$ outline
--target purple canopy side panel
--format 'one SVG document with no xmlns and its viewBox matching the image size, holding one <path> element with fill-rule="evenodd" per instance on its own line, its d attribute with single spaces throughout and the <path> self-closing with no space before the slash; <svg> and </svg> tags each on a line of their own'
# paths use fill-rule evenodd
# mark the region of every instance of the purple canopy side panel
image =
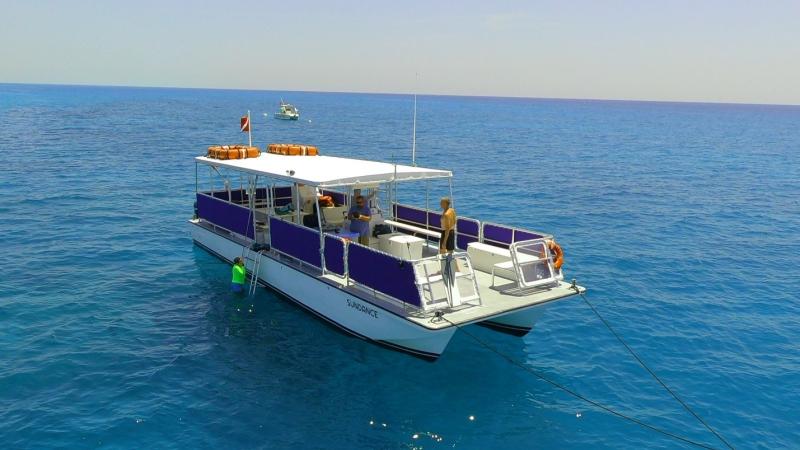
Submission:
<svg viewBox="0 0 800 450">
<path fill-rule="evenodd" d="M 463 218 L 457 218 L 457 229 L 459 234 L 463 234 L 475 237 L 479 237 L 480 223 L 473 219 Z"/>
<path fill-rule="evenodd" d="M 516 242 L 537 239 L 544 237 L 542 235 L 522 230 L 516 229 L 514 236 L 514 241 Z"/>
<path fill-rule="evenodd" d="M 483 235 L 484 241 L 488 240 L 494 242 L 487 242 L 485 243 L 506 247 L 513 242 L 513 229 L 507 227 L 485 223 L 483 226 Z"/>
<path fill-rule="evenodd" d="M 288 186 L 280 186 L 273 188 L 273 202 L 276 207 L 284 206 L 292 202 L 292 188 Z"/>
<path fill-rule="evenodd" d="M 402 205 L 396 205 L 395 212 L 395 217 L 409 223 L 413 224 L 413 225 L 425 227 L 426 223 L 426 215 L 425 211 L 410 207 Z"/>
<path fill-rule="evenodd" d="M 316 267 L 321 267 L 321 262 L 319 233 L 305 227 L 300 226 L 271 216 L 270 221 L 271 244 L 273 248 L 283 253 L 301 260 Z"/>
<path fill-rule="evenodd" d="M 441 214 L 436 212 L 428 212 L 428 217 L 429 225 L 434 228 L 441 230 Z"/>
<path fill-rule="evenodd" d="M 266 199 L 267 197 L 267 188 L 261 187 L 263 188 L 257 188 L 256 191 L 256 199 Z"/>
<path fill-rule="evenodd" d="M 273 193 L 275 197 L 284 197 L 291 198 L 292 196 L 292 188 L 289 186 L 279 186 L 274 188 Z"/>
<path fill-rule="evenodd" d="M 358 244 L 352 243 L 348 247 L 348 269 L 350 278 L 360 283 L 411 305 L 421 306 L 419 294 L 415 281 L 415 277 L 412 264 L 382 253 L 374 251 Z"/>
<path fill-rule="evenodd" d="M 466 235 L 457 232 L 456 239 L 456 244 L 457 248 L 462 250 L 466 250 L 469 243 L 478 241 L 477 237 Z"/>
<path fill-rule="evenodd" d="M 225 201 L 198 193 L 196 195 L 198 216 L 202 219 L 233 232 L 246 236 L 252 239 L 255 236 L 250 209 L 232 204 Z"/>
<path fill-rule="evenodd" d="M 328 235 L 325 235 L 325 261 L 326 269 L 339 275 L 344 276 L 345 272 L 344 258 L 345 252 L 345 243 L 342 238 Z"/>
<path fill-rule="evenodd" d="M 325 195 L 331 196 L 335 204 L 340 205 L 341 205 L 345 204 L 346 196 L 345 194 L 337 191 L 327 190 L 322 190 L 320 194 Z"/>
</svg>

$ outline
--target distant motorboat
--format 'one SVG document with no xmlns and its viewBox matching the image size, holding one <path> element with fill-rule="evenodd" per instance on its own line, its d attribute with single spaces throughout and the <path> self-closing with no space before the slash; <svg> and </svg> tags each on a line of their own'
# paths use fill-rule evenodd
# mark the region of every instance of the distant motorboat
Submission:
<svg viewBox="0 0 800 450">
<path fill-rule="evenodd" d="M 280 105 L 279 111 L 274 114 L 275 119 L 288 120 L 299 120 L 299 110 L 294 106 L 281 100 Z"/>
</svg>

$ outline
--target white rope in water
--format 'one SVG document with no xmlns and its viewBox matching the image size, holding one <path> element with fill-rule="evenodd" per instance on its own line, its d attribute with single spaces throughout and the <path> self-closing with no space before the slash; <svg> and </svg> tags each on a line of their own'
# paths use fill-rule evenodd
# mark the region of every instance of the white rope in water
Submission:
<svg viewBox="0 0 800 450">
<path fill-rule="evenodd" d="M 510 363 L 530 373 L 539 379 L 567 393 L 576 398 L 627 421 L 634 423 L 642 427 L 679 441 L 701 448 L 712 449 L 715 448 L 691 439 L 652 425 L 593 400 L 551 379 L 528 366 L 499 351 L 468 331 L 448 319 L 439 310 L 433 320 L 444 320 L 459 329 L 483 347 L 501 357 Z M 648 371 L 676 400 L 723 443 L 732 450 L 735 448 L 700 417 L 664 383 L 624 341 L 621 337 L 599 313 L 578 288 L 573 279 L 573 287 L 606 326 L 634 357 L 640 365 Z"/>
<path fill-rule="evenodd" d="M 577 291 L 585 302 L 606 327 L 637 361 L 641 367 L 645 369 L 660 385 L 696 419 L 708 430 L 730 449 L 733 450 L 733 446 L 716 431 L 703 419 L 668 386 L 662 380 L 634 351 L 622 338 L 597 310 L 583 293 L 578 290 L 578 288 L 574 279 L 571 287 Z"/>
</svg>

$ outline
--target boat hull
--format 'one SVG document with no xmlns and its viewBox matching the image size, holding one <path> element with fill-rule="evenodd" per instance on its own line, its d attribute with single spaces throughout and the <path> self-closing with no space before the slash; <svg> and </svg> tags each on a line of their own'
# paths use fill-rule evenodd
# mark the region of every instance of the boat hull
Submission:
<svg viewBox="0 0 800 450">
<path fill-rule="evenodd" d="M 270 288 L 332 325 L 350 334 L 386 347 L 405 352 L 424 359 L 435 360 L 445 349 L 456 330 L 456 326 L 440 329 L 428 329 L 410 321 L 401 316 L 380 307 L 332 282 L 312 275 L 269 256 L 264 254 L 259 270 L 258 277 L 260 283 Z M 242 244 L 191 221 L 192 237 L 196 244 L 222 259 L 231 262 L 234 258 L 243 254 L 245 248 Z"/>
<path fill-rule="evenodd" d="M 544 305 L 536 306 L 520 311 L 516 311 L 481 322 L 478 324 L 498 331 L 516 336 L 523 336 L 530 332 L 543 313 Z"/>
<path fill-rule="evenodd" d="M 273 115 L 276 119 L 285 120 L 299 120 L 299 116 L 300 115 L 296 116 L 285 115 L 277 113 Z"/>
</svg>

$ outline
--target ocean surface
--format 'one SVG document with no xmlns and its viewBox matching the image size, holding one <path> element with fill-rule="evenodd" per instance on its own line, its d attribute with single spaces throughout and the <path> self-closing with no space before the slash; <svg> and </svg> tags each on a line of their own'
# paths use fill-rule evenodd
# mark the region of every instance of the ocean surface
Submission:
<svg viewBox="0 0 800 450">
<path fill-rule="evenodd" d="M 458 332 L 439 361 L 430 363 L 347 336 L 263 288 L 252 300 L 233 300 L 228 291 L 230 267 L 192 243 L 186 222 L 191 216 L 196 175 L 193 161 L 209 144 L 247 142 L 238 129 L 239 116 L 251 109 L 255 143 L 294 141 L 318 145 L 323 153 L 402 162 L 410 161 L 412 100 L 409 96 L 292 92 L 0 85 L 0 445 L 4 448 L 331 448 L 441 449 L 550 448 L 670 449 L 691 447 L 622 420 L 563 393 Z M 588 298 L 663 380 L 737 448 L 800 448 L 800 107 L 422 96 L 418 98 L 417 163 L 455 171 L 455 203 L 459 214 L 554 233 L 566 252 L 566 274 L 588 288 Z M 718 449 L 723 447 L 648 376 L 578 297 L 551 305 L 536 328 L 522 339 L 471 326 L 468 331 L 522 365 L 626 414 Z M 280 97 L 299 106 L 302 121 L 288 122 L 271 119 Z"/>
</svg>

